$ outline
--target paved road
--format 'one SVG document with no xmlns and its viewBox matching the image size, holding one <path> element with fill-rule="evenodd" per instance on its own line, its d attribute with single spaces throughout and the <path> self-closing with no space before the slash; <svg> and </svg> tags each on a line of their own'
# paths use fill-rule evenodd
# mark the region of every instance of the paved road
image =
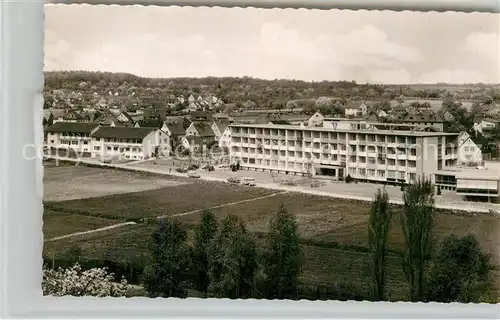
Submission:
<svg viewBox="0 0 500 320">
<path fill-rule="evenodd" d="M 314 188 L 307 186 L 288 186 L 273 182 L 269 173 L 250 171 L 233 172 L 220 170 L 213 172 L 208 172 L 201 170 L 199 172 L 202 180 L 217 181 L 222 181 L 226 182 L 228 177 L 235 176 L 251 176 L 258 175 L 263 179 L 257 178 L 257 187 L 293 192 L 298 192 L 323 196 L 372 202 L 372 195 L 382 186 L 373 184 L 351 184 L 331 182 L 327 183 L 324 187 Z M 98 164 L 104 167 L 128 169 L 132 171 L 145 172 L 183 177 L 187 177 L 186 173 L 179 173 L 174 170 L 169 171 L 168 167 L 145 162 L 141 163 L 136 166 L 128 164 L 105 164 L 95 161 L 85 159 L 76 161 L 75 159 L 58 157 L 52 157 L 53 159 L 68 160 L 66 161 L 94 164 Z M 462 200 L 450 200 L 448 197 L 436 196 L 436 208 L 452 210 L 457 210 L 473 212 L 488 212 L 492 210 L 500 212 L 500 204 L 488 203 L 466 202 Z M 390 202 L 396 204 L 403 204 L 400 188 L 387 186 L 387 189 L 391 198 Z M 360 195 L 359 190 L 365 190 Z M 279 177 L 289 177 L 283 175 Z"/>
</svg>

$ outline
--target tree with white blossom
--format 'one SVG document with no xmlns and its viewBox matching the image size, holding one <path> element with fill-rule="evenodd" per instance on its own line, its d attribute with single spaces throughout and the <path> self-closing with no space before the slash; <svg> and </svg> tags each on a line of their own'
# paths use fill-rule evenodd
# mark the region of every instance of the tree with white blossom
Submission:
<svg viewBox="0 0 500 320">
<path fill-rule="evenodd" d="M 61 296 L 89 296 L 104 297 L 108 296 L 117 297 L 121 297 L 125 296 L 129 288 L 127 281 L 123 277 L 120 282 L 116 282 L 113 273 L 108 273 L 107 268 L 94 268 L 85 270 L 77 263 L 70 268 L 65 269 L 61 268 L 55 269 L 44 268 L 43 273 L 42 289 L 44 295 Z"/>
</svg>

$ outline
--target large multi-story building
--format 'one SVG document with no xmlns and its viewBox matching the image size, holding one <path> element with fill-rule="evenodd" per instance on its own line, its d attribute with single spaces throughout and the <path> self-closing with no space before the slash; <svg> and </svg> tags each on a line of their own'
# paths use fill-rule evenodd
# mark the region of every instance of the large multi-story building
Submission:
<svg viewBox="0 0 500 320">
<path fill-rule="evenodd" d="M 170 143 L 169 136 L 162 131 L 156 128 L 119 127 L 99 127 L 91 133 L 93 149 L 92 156 L 119 157 L 124 160 L 128 159 L 139 160 L 153 157 L 159 154 L 168 155 L 170 150 Z"/>
<path fill-rule="evenodd" d="M 363 129 L 348 129 L 283 125 L 231 124 L 231 162 L 239 162 L 241 167 L 308 175 L 327 175 L 339 178 L 349 175 L 360 180 L 379 182 L 410 183 L 420 178 L 432 179 L 433 174 L 445 167 L 456 165 L 457 159 L 458 133 L 448 133 L 427 131 L 409 126 L 402 130 L 400 125 L 380 124 L 369 124 Z"/>
<path fill-rule="evenodd" d="M 93 130 L 98 127 L 98 124 L 90 123 L 66 122 L 56 122 L 45 129 L 45 144 L 50 149 L 64 149 L 73 151 L 82 154 L 89 154 L 92 150 L 92 140 L 90 135 Z"/>
</svg>

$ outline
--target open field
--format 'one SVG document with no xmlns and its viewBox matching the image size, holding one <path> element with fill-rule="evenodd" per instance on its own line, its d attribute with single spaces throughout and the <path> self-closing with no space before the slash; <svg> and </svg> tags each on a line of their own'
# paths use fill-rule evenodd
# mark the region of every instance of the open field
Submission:
<svg viewBox="0 0 500 320">
<path fill-rule="evenodd" d="M 186 184 L 139 192 L 126 193 L 83 199 L 54 202 L 46 202 L 45 206 L 53 210 L 68 212 L 77 212 L 95 216 L 112 218 L 133 219 L 147 217 L 154 218 L 158 216 L 180 214 L 187 212 L 243 200 L 255 198 L 272 194 L 272 190 L 256 188 L 251 188 L 219 182 L 196 181 L 196 183 Z"/>
<path fill-rule="evenodd" d="M 326 284 L 341 281 L 363 283 L 368 280 L 369 257 L 366 253 L 367 231 L 367 221 L 370 208 L 369 202 L 318 196 L 295 192 L 280 194 L 273 190 L 232 185 L 228 183 L 165 177 L 164 181 L 177 183 L 169 186 L 141 191 L 108 195 L 114 191 L 113 187 L 102 195 L 91 198 L 46 203 L 46 235 L 58 236 L 67 233 L 82 231 L 118 223 L 122 220 L 188 213 L 177 217 L 191 227 L 199 220 L 200 214 L 197 210 L 211 207 L 221 220 L 230 213 L 239 216 L 246 222 L 249 229 L 259 238 L 266 232 L 269 220 L 282 204 L 297 215 L 306 260 L 302 281 L 313 284 Z M 147 259 L 147 244 L 156 225 L 139 224 L 97 233 L 77 236 L 46 243 L 44 247 L 45 256 L 64 256 L 67 251 L 75 247 L 81 248 L 84 257 L 136 263 Z M 477 237 L 484 251 L 491 254 L 493 263 L 499 265 L 500 232 L 500 217 L 485 214 L 440 212 L 436 214 L 434 236 L 437 241 L 452 233 L 463 235 L 471 233 Z M 392 253 L 389 262 L 390 291 L 393 298 L 402 298 L 407 293 L 397 252 L 401 251 L 403 243 L 398 214 L 396 213 L 389 240 L 389 247 Z M 72 181 L 77 181 L 80 175 L 93 177 L 96 185 L 112 176 L 118 183 L 120 175 L 132 182 L 122 184 L 133 184 L 137 181 L 154 184 L 158 177 L 105 169 L 82 167 L 73 171 Z M 58 177 L 58 171 L 67 172 L 67 167 L 59 167 L 50 172 L 57 177 L 46 176 L 50 182 Z M 499 280 L 498 269 L 491 272 L 495 282 Z M 493 297 L 498 297 L 498 291 L 492 291 Z M 394 206 L 397 213 L 402 207 Z M 102 171 L 102 176 L 93 174 Z M 57 192 L 53 187 L 50 192 Z"/>
<path fill-rule="evenodd" d="M 116 224 L 120 222 L 115 220 L 108 219 L 61 212 L 56 212 L 49 210 L 44 210 L 43 227 L 44 238 L 49 239 L 77 232 L 92 230 Z"/>
<path fill-rule="evenodd" d="M 248 202 L 211 210 L 221 219 L 230 214 L 236 215 L 245 220 L 250 231 L 255 232 L 263 232 L 267 230 L 270 218 L 278 209 L 281 204 L 285 204 L 288 210 L 296 214 L 299 225 L 299 230 L 303 238 L 326 243 L 331 242 L 366 247 L 368 239 L 367 226 L 371 206 L 367 202 L 316 196 L 298 193 L 287 193 L 253 202 Z M 437 242 L 441 240 L 447 235 L 452 234 L 462 235 L 472 234 L 478 239 L 484 250 L 492 255 L 492 261 L 499 264 L 500 238 L 497 234 L 500 230 L 500 218 L 492 215 L 463 213 L 449 214 L 439 210 L 435 217 L 434 236 Z M 400 219 L 401 206 L 393 205 L 395 213 L 389 239 L 389 249 L 394 251 L 401 252 L 404 245 L 404 238 L 401 230 Z M 200 213 L 186 216 L 180 218 L 188 224 L 199 222 Z"/>
<path fill-rule="evenodd" d="M 169 186 L 176 186 L 184 183 L 181 179 L 171 178 L 158 178 L 154 179 L 150 176 L 122 171 L 94 168 L 81 165 L 75 166 L 64 165 L 59 167 L 53 166 L 44 166 L 44 200 L 49 201 L 58 201 L 89 198 L 106 195 L 135 192 L 156 189 Z"/>
</svg>

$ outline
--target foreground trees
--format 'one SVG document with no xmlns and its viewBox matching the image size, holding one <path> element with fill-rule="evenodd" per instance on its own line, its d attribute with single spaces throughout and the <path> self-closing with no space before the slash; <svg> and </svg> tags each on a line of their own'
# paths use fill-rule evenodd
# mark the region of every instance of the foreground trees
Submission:
<svg viewBox="0 0 500 320">
<path fill-rule="evenodd" d="M 267 235 L 263 266 L 266 279 L 266 286 L 267 298 L 274 299 L 293 299 L 297 298 L 297 293 L 298 279 L 300 272 L 302 261 L 300 244 L 299 239 L 298 226 L 295 217 L 292 213 L 288 212 L 284 205 L 281 205 L 278 212 L 271 221 L 270 228 Z"/>
<path fill-rule="evenodd" d="M 257 269 L 257 256 L 256 245 L 253 239 L 246 229 L 241 219 L 230 214 L 223 222 L 221 229 L 212 243 L 209 259 L 210 290 L 215 297 L 222 297 L 234 299 L 239 298 L 251 298 L 255 286 L 255 276 Z"/>
<path fill-rule="evenodd" d="M 172 218 L 168 218 L 161 221 L 157 230 L 153 233 L 150 247 L 151 263 L 145 268 L 144 275 L 144 286 L 149 295 L 155 297 L 187 297 L 187 292 L 189 265 L 190 259 L 189 248 L 187 244 L 187 234 L 185 226 L 179 221 Z"/>
<path fill-rule="evenodd" d="M 382 192 L 379 188 L 372 203 L 368 229 L 368 240 L 371 256 L 372 278 L 374 286 L 374 299 L 377 301 L 384 300 L 385 294 L 385 285 L 386 281 L 385 276 L 387 249 L 387 244 L 390 225 L 393 213 L 390 207 L 388 194 L 385 188 Z"/>
<path fill-rule="evenodd" d="M 433 261 L 429 274 L 429 281 L 426 294 L 427 301 L 434 301 L 447 303 L 452 302 L 480 302 L 488 288 L 489 256 L 482 253 L 478 241 L 471 235 L 459 238 L 452 234 L 444 239 Z"/>
<path fill-rule="evenodd" d="M 209 262 L 211 246 L 217 234 L 218 228 L 218 224 L 214 214 L 209 210 L 203 210 L 200 224 L 196 226 L 195 231 L 194 242 L 192 254 L 192 264 L 194 281 L 194 287 L 203 293 L 207 298 L 210 281 L 208 270 L 209 270 Z"/>
<path fill-rule="evenodd" d="M 406 187 L 403 196 L 404 205 L 403 212 L 401 216 L 401 224 L 405 242 L 405 246 L 403 256 L 403 270 L 410 287 L 410 301 L 424 301 L 424 288 L 425 282 L 424 273 L 431 253 L 433 220 L 434 210 L 434 187 L 430 180 L 422 180 Z"/>
</svg>

